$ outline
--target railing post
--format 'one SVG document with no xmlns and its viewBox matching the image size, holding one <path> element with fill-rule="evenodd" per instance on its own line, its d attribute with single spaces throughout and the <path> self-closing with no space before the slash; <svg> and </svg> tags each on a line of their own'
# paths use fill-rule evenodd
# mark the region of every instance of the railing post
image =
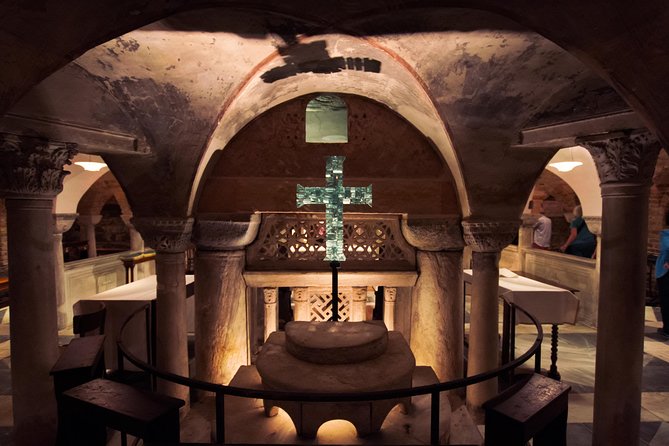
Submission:
<svg viewBox="0 0 669 446">
<path fill-rule="evenodd" d="M 224 404 L 225 393 L 220 390 L 216 391 L 215 398 L 215 403 L 216 411 L 215 409 L 216 433 L 216 444 L 225 444 L 225 402 Z"/>
<path fill-rule="evenodd" d="M 439 445 L 440 429 L 440 392 L 436 391 L 431 393 L 431 411 L 430 444 L 433 445 Z"/>
</svg>

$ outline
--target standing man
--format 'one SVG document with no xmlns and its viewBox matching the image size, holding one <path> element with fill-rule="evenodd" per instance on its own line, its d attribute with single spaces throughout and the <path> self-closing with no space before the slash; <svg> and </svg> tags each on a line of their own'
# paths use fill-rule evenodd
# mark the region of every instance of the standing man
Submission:
<svg viewBox="0 0 669 446">
<path fill-rule="evenodd" d="M 532 247 L 540 249 L 549 250 L 550 248 L 552 232 L 552 223 L 551 219 L 545 216 L 545 212 L 542 205 L 540 213 L 540 217 L 533 227 L 534 230 Z"/>
</svg>

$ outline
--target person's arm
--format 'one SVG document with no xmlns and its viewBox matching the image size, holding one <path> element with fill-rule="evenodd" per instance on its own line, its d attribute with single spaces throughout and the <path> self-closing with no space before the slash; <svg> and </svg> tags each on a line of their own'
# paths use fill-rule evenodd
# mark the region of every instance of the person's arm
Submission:
<svg viewBox="0 0 669 446">
<path fill-rule="evenodd" d="M 573 227 L 570 229 L 570 233 L 568 238 L 566 242 L 560 247 L 560 251 L 565 252 L 568 246 L 574 241 L 577 236 L 577 229 Z"/>
</svg>

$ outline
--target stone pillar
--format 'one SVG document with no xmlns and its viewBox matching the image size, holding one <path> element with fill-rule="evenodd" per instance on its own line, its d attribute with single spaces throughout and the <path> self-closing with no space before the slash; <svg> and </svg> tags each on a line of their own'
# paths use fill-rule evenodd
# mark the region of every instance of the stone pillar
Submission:
<svg viewBox="0 0 669 446">
<path fill-rule="evenodd" d="M 598 314 L 593 431 L 593 446 L 638 445 L 639 439 L 641 399 L 641 381 L 643 361 L 645 286 L 649 191 L 660 144 L 647 130 L 579 139 L 577 142 L 588 149 L 594 160 L 600 177 L 602 192 L 602 203 L 600 299 Z"/>
<path fill-rule="evenodd" d="M 79 215 L 78 219 L 79 221 L 79 225 L 83 227 L 88 248 L 88 257 L 92 258 L 97 256 L 95 226 L 101 221 L 102 217 L 101 215 Z"/>
<path fill-rule="evenodd" d="M 473 267 L 468 358 L 468 377 L 497 368 L 499 364 L 498 356 L 499 316 L 498 288 L 499 278 L 499 257 L 501 250 L 511 242 L 518 231 L 520 221 L 478 221 L 472 220 L 462 222 L 465 242 L 472 248 Z M 497 394 L 498 390 L 497 378 L 467 387 L 467 405 L 474 418 L 480 418 L 482 404 Z"/>
<path fill-rule="evenodd" d="M 601 275 L 602 237 L 602 217 L 586 216 L 583 218 L 585 219 L 589 229 L 596 237 L 597 244 L 595 252 L 595 276 L 596 278 L 595 285 L 592 291 L 593 292 L 594 304 L 592 321 L 595 327 L 597 327 L 597 322 L 600 292 L 599 294 L 600 287 Z"/>
<path fill-rule="evenodd" d="M 208 220 L 198 220 L 195 229 L 195 239 L 197 246 L 195 262 L 195 335 L 196 377 L 201 380 L 224 384 L 228 384 L 240 366 L 248 364 L 249 358 L 249 343 L 247 313 L 246 286 L 243 276 L 245 261 L 244 247 L 255 239 L 260 221 L 259 216 L 254 215 L 247 222 Z"/>
<path fill-rule="evenodd" d="M 518 245 L 518 253 L 519 267 L 520 271 L 525 271 L 525 254 L 527 249 L 532 247 L 533 239 L 533 226 L 537 221 L 537 217 L 533 215 L 525 214 L 522 217 L 522 222 L 519 230 Z"/>
<path fill-rule="evenodd" d="M 464 312 L 462 266 L 462 256 L 463 242 L 458 216 L 448 220 L 415 220 L 403 219 L 402 231 L 407 241 L 417 249 L 417 259 L 419 275 L 412 292 L 411 340 L 410 344 L 418 365 L 431 365 L 441 382 L 462 378 L 464 373 Z"/>
<path fill-rule="evenodd" d="M 383 320 L 388 330 L 390 331 L 394 330 L 395 315 L 394 314 L 396 298 L 397 289 L 394 287 L 384 287 Z"/>
<path fill-rule="evenodd" d="M 53 238 L 54 244 L 55 283 L 57 309 L 57 322 L 59 330 L 66 328 L 71 323 L 73 315 L 72 305 L 66 301 L 66 294 L 63 247 L 62 242 L 62 234 L 70 229 L 77 217 L 77 214 L 54 214 L 54 234 Z"/>
<path fill-rule="evenodd" d="M 350 320 L 351 322 L 360 321 L 366 321 L 366 311 L 367 291 L 367 287 L 353 287 L 353 293 L 351 301 L 351 307 Z"/>
<path fill-rule="evenodd" d="M 0 134 L 0 194 L 4 195 L 7 214 L 9 277 L 11 285 L 11 318 L 10 322 L 12 399 L 13 408 L 14 444 L 20 445 L 54 444 L 56 431 L 56 408 L 52 378 L 49 373 L 58 356 L 57 307 L 57 295 L 54 270 L 55 263 L 54 242 L 53 198 L 62 191 L 62 180 L 68 173 L 61 168 L 76 154 L 75 144 L 55 144 L 39 138 Z"/>
<path fill-rule="evenodd" d="M 134 217 L 132 221 L 135 227 L 139 230 L 147 244 L 156 251 L 156 278 L 157 282 L 156 299 L 156 367 L 163 371 L 187 377 L 189 376 L 189 364 L 187 346 L 186 289 L 185 280 L 185 258 L 184 253 L 190 244 L 193 220 L 188 218 L 146 217 Z M 189 401 L 189 387 L 162 380 L 158 380 L 158 392 L 182 399 L 187 403 L 183 411 L 188 411 Z"/>
<path fill-rule="evenodd" d="M 309 295 L 308 288 L 298 287 L 292 288 L 292 299 L 294 306 L 294 321 L 310 321 L 310 314 Z"/>
<path fill-rule="evenodd" d="M 278 330 L 278 313 L 277 308 L 278 288 L 263 288 L 264 302 L 264 335 L 263 340 L 267 340 L 270 334 Z"/>
</svg>

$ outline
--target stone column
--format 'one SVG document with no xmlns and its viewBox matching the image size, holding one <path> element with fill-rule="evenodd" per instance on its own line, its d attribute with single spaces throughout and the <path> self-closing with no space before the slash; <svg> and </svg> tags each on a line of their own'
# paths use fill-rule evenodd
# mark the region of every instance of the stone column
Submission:
<svg viewBox="0 0 669 446">
<path fill-rule="evenodd" d="M 412 292 L 411 340 L 410 344 L 418 365 L 431 365 L 441 382 L 462 378 L 464 373 L 464 360 L 463 356 L 464 342 L 464 312 L 462 266 L 462 256 L 463 242 L 458 216 L 448 220 L 412 220 L 405 218 L 402 223 L 402 231 L 407 241 L 417 249 L 417 260 L 419 276 Z"/>
<path fill-rule="evenodd" d="M 97 256 L 95 226 L 101 221 L 102 217 L 101 215 L 79 215 L 79 224 L 83 227 L 88 248 L 88 257 L 92 258 Z"/>
<path fill-rule="evenodd" d="M 235 221 L 197 220 L 195 232 L 195 239 L 197 246 L 195 262 L 195 335 L 196 377 L 201 380 L 224 384 L 228 384 L 240 366 L 248 364 L 249 358 L 249 345 L 247 313 L 246 286 L 243 276 L 245 261 L 244 247 L 255 239 L 260 221 L 259 216 L 253 214 L 250 221 L 242 222 Z"/>
<path fill-rule="evenodd" d="M 501 250 L 509 244 L 517 233 L 520 221 L 478 221 L 472 219 L 462 222 L 465 242 L 472 248 L 473 269 L 468 358 L 468 377 L 497 368 L 499 364 L 498 358 L 499 312 L 498 290 L 499 276 L 499 257 Z M 498 390 L 497 378 L 467 387 L 467 405 L 474 418 L 480 418 L 482 404 L 497 394 Z"/>
<path fill-rule="evenodd" d="M 56 431 L 56 408 L 52 378 L 49 373 L 58 356 L 57 305 L 57 294 L 55 281 L 53 199 L 62 189 L 63 177 L 69 173 L 62 169 L 76 153 L 74 144 L 55 144 L 39 138 L 0 134 L 0 194 L 4 195 L 7 214 L 9 277 L 11 285 L 11 318 L 10 323 L 12 399 L 13 409 L 14 441 L 18 446 L 29 445 L 54 444 Z"/>
<path fill-rule="evenodd" d="M 518 245 L 518 252 L 519 268 L 521 271 L 525 271 L 525 254 L 527 249 L 532 247 L 533 239 L 533 226 L 537 221 L 537 217 L 533 215 L 525 214 L 522 217 L 522 222 L 519 230 Z"/>
<path fill-rule="evenodd" d="M 388 330 L 390 331 L 394 330 L 394 323 L 395 319 L 394 314 L 395 305 L 397 289 L 394 287 L 385 287 L 384 290 L 383 316 L 383 320 Z"/>
<path fill-rule="evenodd" d="M 308 288 L 296 288 L 298 287 L 292 289 L 292 299 L 294 306 L 294 321 L 310 321 L 310 314 L 309 295 Z"/>
<path fill-rule="evenodd" d="M 66 301 L 66 294 L 63 247 L 62 242 L 62 234 L 70 229 L 77 217 L 77 214 L 54 214 L 54 234 L 53 238 L 54 242 L 55 284 L 57 309 L 57 322 L 59 330 L 66 328 L 71 323 L 73 315 L 72 305 Z"/>
<path fill-rule="evenodd" d="M 187 346 L 186 289 L 185 280 L 185 258 L 184 253 L 190 244 L 193 220 L 188 218 L 148 217 L 134 217 L 132 221 L 148 245 L 156 251 L 156 325 L 155 329 L 156 339 L 156 367 L 164 371 L 187 377 L 189 376 L 189 364 Z M 188 411 L 189 399 L 189 387 L 162 380 L 158 380 L 158 392 L 182 399 L 186 402 L 184 411 Z"/>
<path fill-rule="evenodd" d="M 641 397 L 641 381 L 643 362 L 645 288 L 649 190 L 660 144 L 647 130 L 580 139 L 576 141 L 589 150 L 597 166 L 602 188 L 601 266 L 596 359 L 593 437 L 593 446 L 637 445 L 639 440 Z"/>
<path fill-rule="evenodd" d="M 592 321 L 595 327 L 597 327 L 597 322 L 600 292 L 599 294 L 601 275 L 602 244 L 602 217 L 586 216 L 584 218 L 586 221 L 589 230 L 596 236 L 597 244 L 595 254 L 595 278 L 596 276 L 595 285 L 593 291 L 593 296 L 594 300 L 593 305 L 594 306 L 593 310 Z"/>
<path fill-rule="evenodd" d="M 366 287 L 353 287 L 353 293 L 351 301 L 351 307 L 350 320 L 351 322 L 360 321 L 366 321 L 366 311 L 367 289 Z"/>
<path fill-rule="evenodd" d="M 278 313 L 277 308 L 278 288 L 263 288 L 264 302 L 264 335 L 263 340 L 267 340 L 270 334 L 278 330 Z"/>
</svg>

